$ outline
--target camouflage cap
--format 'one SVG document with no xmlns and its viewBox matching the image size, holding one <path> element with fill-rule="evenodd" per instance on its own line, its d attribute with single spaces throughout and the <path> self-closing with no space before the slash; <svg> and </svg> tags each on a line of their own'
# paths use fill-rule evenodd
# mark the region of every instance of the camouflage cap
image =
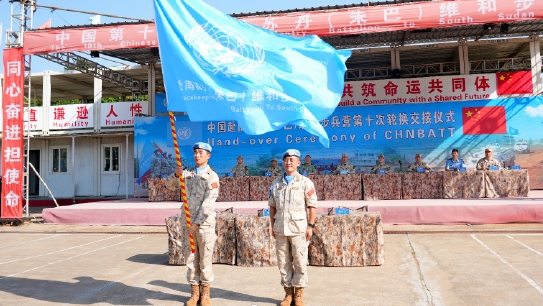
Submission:
<svg viewBox="0 0 543 306">
<path fill-rule="evenodd" d="M 342 153 L 342 157 L 348 157 L 348 154 L 346 153 Z"/>
<path fill-rule="evenodd" d="M 422 157 L 422 154 L 420 153 L 418 153 L 414 156 L 417 157 Z"/>
<path fill-rule="evenodd" d="M 485 148 L 485 152 L 492 152 L 492 148 Z"/>
<path fill-rule="evenodd" d="M 209 152 L 213 151 L 212 150 L 211 146 L 207 143 L 203 142 L 198 142 L 194 144 L 192 148 L 193 150 L 197 149 L 201 149 L 205 150 Z"/>
<path fill-rule="evenodd" d="M 278 160 L 276 158 L 272 158 L 271 161 L 272 162 L 276 161 L 275 162 Z"/>
</svg>

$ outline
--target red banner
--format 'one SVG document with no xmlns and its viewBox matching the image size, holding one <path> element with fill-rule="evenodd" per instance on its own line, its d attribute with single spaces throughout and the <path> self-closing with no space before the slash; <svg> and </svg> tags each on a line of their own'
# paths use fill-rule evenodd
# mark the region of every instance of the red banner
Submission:
<svg viewBox="0 0 543 306">
<path fill-rule="evenodd" d="M 3 60 L 4 68 L 3 105 L 2 110 L 3 116 L 2 151 L 2 186 L 1 193 L 2 197 L 0 211 L 0 218 L 5 219 L 18 219 L 22 217 L 23 162 L 24 157 L 23 150 L 23 131 L 24 83 L 24 57 L 22 48 L 4 49 Z"/>
<path fill-rule="evenodd" d="M 339 10 L 304 12 L 239 18 L 239 19 L 270 30 L 295 36 L 304 36 L 314 34 L 321 36 L 345 35 L 391 31 L 436 28 L 477 24 L 510 22 L 539 19 L 543 19 L 543 1 L 527 0 L 459 0 L 455 1 L 439 1 L 381 6 L 362 6 Z M 142 24 L 109 26 L 25 32 L 24 53 L 30 54 L 92 50 L 105 50 L 131 48 L 158 47 L 158 43 L 154 23 Z"/>
</svg>

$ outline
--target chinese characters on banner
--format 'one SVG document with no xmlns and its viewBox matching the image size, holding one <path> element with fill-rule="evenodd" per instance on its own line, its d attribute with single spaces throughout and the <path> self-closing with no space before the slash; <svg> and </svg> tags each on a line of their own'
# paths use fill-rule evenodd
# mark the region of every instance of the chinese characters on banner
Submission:
<svg viewBox="0 0 543 306">
<path fill-rule="evenodd" d="M 496 86 L 496 74 L 477 74 L 475 75 L 439 76 L 432 77 L 405 79 L 393 79 L 361 81 L 346 82 L 343 94 L 340 102 L 338 106 L 342 107 L 347 106 L 367 106 L 397 104 L 429 103 L 442 102 L 458 102 L 472 100 L 480 100 L 493 99 L 498 97 Z"/>
<path fill-rule="evenodd" d="M 4 127 L 2 137 L 2 187 L 1 192 L 2 196 L 0 212 L 1 210 L 0 218 L 7 219 L 18 218 L 22 217 L 23 159 L 23 124 L 24 90 L 24 57 L 22 48 L 14 48 L 10 49 L 5 49 L 3 57 L 4 71 L 3 104 L 3 121 Z"/>
<path fill-rule="evenodd" d="M 451 27 L 478 24 L 523 21 L 543 18 L 543 1 L 529 0 L 463 0 L 461 1 L 434 1 L 391 5 L 355 6 L 351 8 L 316 11 L 305 11 L 301 12 L 240 17 L 241 20 L 275 32 L 297 36 L 316 35 L 320 36 L 343 35 L 350 35 L 403 30 L 409 30 Z M 92 28 L 79 28 L 33 31 L 25 33 L 25 54 L 35 54 L 51 52 L 65 52 L 91 50 L 107 50 L 125 48 L 140 48 L 159 47 L 154 23 L 143 24 L 127 24 L 115 26 L 103 26 Z"/>
</svg>

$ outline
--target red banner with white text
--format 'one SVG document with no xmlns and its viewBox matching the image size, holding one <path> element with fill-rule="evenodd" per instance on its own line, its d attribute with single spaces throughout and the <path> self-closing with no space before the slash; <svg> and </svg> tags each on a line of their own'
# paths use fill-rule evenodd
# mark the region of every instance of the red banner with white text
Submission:
<svg viewBox="0 0 543 306">
<path fill-rule="evenodd" d="M 24 57 L 22 48 L 4 49 L 3 59 L 4 71 L 3 102 L 2 104 L 3 122 L 2 145 L 2 180 L 0 218 L 5 219 L 18 219 L 22 217 L 23 162 L 23 124 L 24 92 Z"/>
<path fill-rule="evenodd" d="M 476 24 L 513 22 L 517 21 L 543 19 L 543 1 L 527 0 L 457 0 L 455 1 L 438 1 L 380 6 L 359 6 L 346 9 L 321 11 L 310 11 L 282 14 L 273 14 L 262 16 L 246 16 L 239 19 L 266 29 L 295 36 L 317 35 L 322 36 L 348 35 L 391 31 L 449 27 Z M 24 54 L 31 54 L 96 50 L 109 50 L 113 49 L 158 47 L 154 22 L 145 24 L 130 24 L 120 25 L 25 32 Z"/>
</svg>

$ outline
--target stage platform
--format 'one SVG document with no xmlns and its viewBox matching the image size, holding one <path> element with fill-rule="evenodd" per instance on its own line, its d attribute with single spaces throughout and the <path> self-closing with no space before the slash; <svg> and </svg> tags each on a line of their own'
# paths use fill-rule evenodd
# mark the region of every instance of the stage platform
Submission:
<svg viewBox="0 0 543 306">
<path fill-rule="evenodd" d="M 489 224 L 512 223 L 543 223 L 543 190 L 530 191 L 529 197 L 517 198 L 441 199 L 393 200 L 369 201 L 318 201 L 318 212 L 325 213 L 332 207 L 347 207 L 353 209 L 368 206 L 368 211 L 380 211 L 383 224 Z M 148 198 L 133 198 L 129 199 L 104 201 L 51 208 L 47 208 L 42 211 L 42 217 L 45 223 L 83 225 L 165 225 L 165 218 L 180 213 L 181 202 L 148 202 Z M 222 211 L 232 207 L 237 214 L 256 214 L 259 209 L 267 208 L 267 201 L 249 201 L 245 202 L 216 202 L 216 211 Z"/>
</svg>

